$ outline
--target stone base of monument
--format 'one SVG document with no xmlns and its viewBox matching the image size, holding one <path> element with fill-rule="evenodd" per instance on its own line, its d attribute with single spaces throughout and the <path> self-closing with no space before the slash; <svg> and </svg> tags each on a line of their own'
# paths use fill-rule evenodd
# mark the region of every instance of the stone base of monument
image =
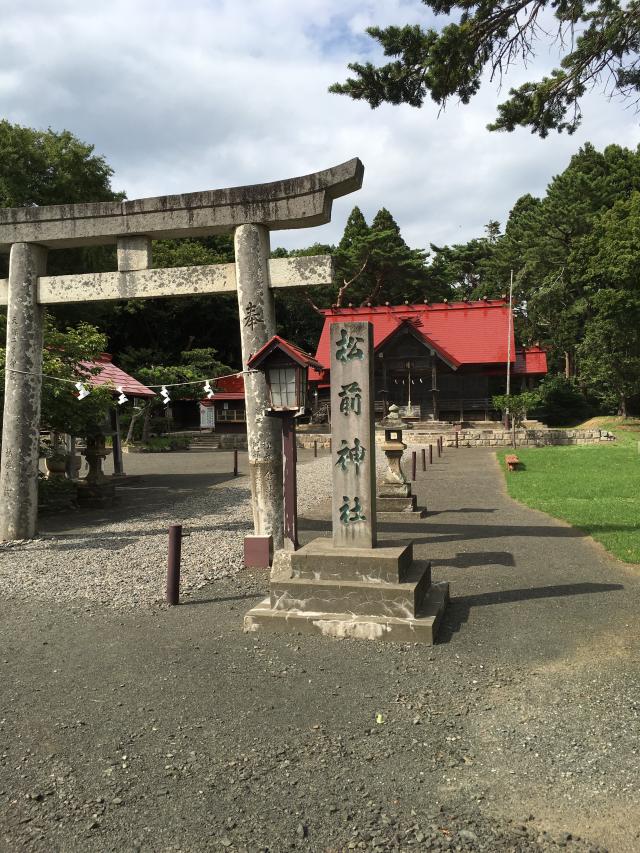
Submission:
<svg viewBox="0 0 640 853">
<path fill-rule="evenodd" d="M 408 516 L 419 518 L 425 517 L 427 513 L 426 507 L 417 507 L 417 497 L 411 494 L 411 486 L 407 483 L 395 483 L 383 482 L 376 500 L 377 513 L 382 516 L 382 520 L 404 519 Z"/>
<path fill-rule="evenodd" d="M 427 516 L 427 511 L 426 507 L 417 507 L 417 497 L 411 494 L 407 497 L 397 496 L 383 496 L 379 495 L 376 502 L 377 510 L 377 515 L 383 520 L 405 520 L 408 518 L 423 518 Z"/>
<path fill-rule="evenodd" d="M 244 626 L 246 631 L 265 631 L 315 633 L 327 636 L 433 644 L 448 598 L 448 583 L 431 584 L 431 563 L 414 561 L 412 544 L 394 540 L 380 543 L 376 548 L 336 548 L 331 539 L 317 538 L 296 552 L 278 551 L 274 557 L 269 596 L 245 615 Z"/>
</svg>

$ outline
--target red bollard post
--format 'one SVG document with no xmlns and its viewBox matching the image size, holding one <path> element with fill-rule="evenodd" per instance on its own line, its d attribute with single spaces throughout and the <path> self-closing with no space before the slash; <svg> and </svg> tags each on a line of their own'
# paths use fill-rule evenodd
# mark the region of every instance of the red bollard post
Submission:
<svg viewBox="0 0 640 853">
<path fill-rule="evenodd" d="M 422 468 L 423 472 L 426 471 L 426 449 L 423 447 L 421 451 L 422 461 Z"/>
<path fill-rule="evenodd" d="M 416 481 L 417 454 L 416 451 L 412 451 L 412 481 Z"/>
<path fill-rule="evenodd" d="M 167 603 L 171 605 L 179 605 L 180 574 L 181 552 L 182 525 L 174 524 L 169 526 L 168 564 L 166 594 Z"/>
<path fill-rule="evenodd" d="M 234 453 L 233 470 L 233 476 L 238 476 L 238 452 L 237 448 L 232 452 Z"/>
<path fill-rule="evenodd" d="M 433 448 L 432 444 L 429 444 L 429 463 L 430 465 L 433 464 Z"/>
<path fill-rule="evenodd" d="M 457 450 L 459 447 L 459 434 L 457 430 L 455 433 L 455 446 Z"/>
</svg>

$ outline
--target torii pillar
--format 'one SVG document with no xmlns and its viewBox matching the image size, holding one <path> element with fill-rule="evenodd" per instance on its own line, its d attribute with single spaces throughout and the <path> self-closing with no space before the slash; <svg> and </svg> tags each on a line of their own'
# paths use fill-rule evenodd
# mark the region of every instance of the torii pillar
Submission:
<svg viewBox="0 0 640 853">
<path fill-rule="evenodd" d="M 0 305 L 8 304 L 8 319 L 4 421 L 0 489 L 0 540 L 33 538 L 37 523 L 37 446 L 42 355 L 42 307 L 51 304 L 238 292 L 243 365 L 276 332 L 272 288 L 310 286 L 331 283 L 331 258 L 327 256 L 269 259 L 269 231 L 318 226 L 330 222 L 333 200 L 361 188 L 364 167 L 357 157 L 332 168 L 304 176 L 270 183 L 130 201 L 0 209 L 0 251 L 11 252 L 10 279 L 0 281 Z M 281 447 L 275 424 L 263 414 L 267 402 L 265 381 L 260 375 L 245 374 L 248 443 L 255 534 L 273 536 L 275 549 L 282 547 L 283 527 Z M 166 269 L 151 269 L 151 241 L 223 234 L 235 234 L 236 264 Z M 103 244 L 117 244 L 118 272 L 57 276 L 45 276 L 45 250 Z"/>
<path fill-rule="evenodd" d="M 248 457 L 251 486 L 254 533 L 259 536 L 272 536 L 274 548 L 281 549 L 284 543 L 283 474 L 281 425 L 278 420 L 268 416 L 269 398 L 265 375 L 261 372 L 245 372 L 244 378 Z M 260 350 L 276 333 L 274 297 L 270 286 L 269 265 L 269 232 L 264 226 L 248 224 L 237 227 L 234 237 L 243 370 L 247 371 L 247 363 L 251 356 Z"/>
</svg>

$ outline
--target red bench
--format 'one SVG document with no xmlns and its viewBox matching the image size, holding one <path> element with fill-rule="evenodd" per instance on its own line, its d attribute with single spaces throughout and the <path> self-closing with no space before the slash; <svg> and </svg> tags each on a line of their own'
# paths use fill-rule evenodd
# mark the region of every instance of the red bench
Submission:
<svg viewBox="0 0 640 853">
<path fill-rule="evenodd" d="M 505 462 L 509 471 L 513 471 L 517 470 L 518 466 L 519 466 L 520 462 L 519 458 L 514 454 L 507 454 L 505 457 Z"/>
</svg>

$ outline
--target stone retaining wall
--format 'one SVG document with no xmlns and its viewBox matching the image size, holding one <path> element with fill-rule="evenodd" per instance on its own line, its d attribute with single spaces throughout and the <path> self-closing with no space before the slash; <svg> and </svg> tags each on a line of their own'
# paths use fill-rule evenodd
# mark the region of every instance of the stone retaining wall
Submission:
<svg viewBox="0 0 640 853">
<path fill-rule="evenodd" d="M 546 428 L 542 429 L 521 429 L 516 431 L 516 443 L 518 447 L 529 447 L 555 445 L 588 445 L 615 440 L 615 436 L 605 430 L 555 429 Z M 475 428 L 458 430 L 459 447 L 489 446 L 504 447 L 512 447 L 513 434 L 511 430 L 482 429 Z M 444 447 L 455 447 L 455 431 L 439 431 L 429 432 L 422 430 L 403 430 L 403 441 L 409 445 L 436 444 L 438 438 L 442 438 Z M 329 448 L 331 435 L 323 434 L 304 434 L 297 437 L 299 447 L 312 449 L 316 440 L 319 448 Z M 382 443 L 384 439 L 384 430 L 376 430 L 376 443 Z"/>
</svg>

